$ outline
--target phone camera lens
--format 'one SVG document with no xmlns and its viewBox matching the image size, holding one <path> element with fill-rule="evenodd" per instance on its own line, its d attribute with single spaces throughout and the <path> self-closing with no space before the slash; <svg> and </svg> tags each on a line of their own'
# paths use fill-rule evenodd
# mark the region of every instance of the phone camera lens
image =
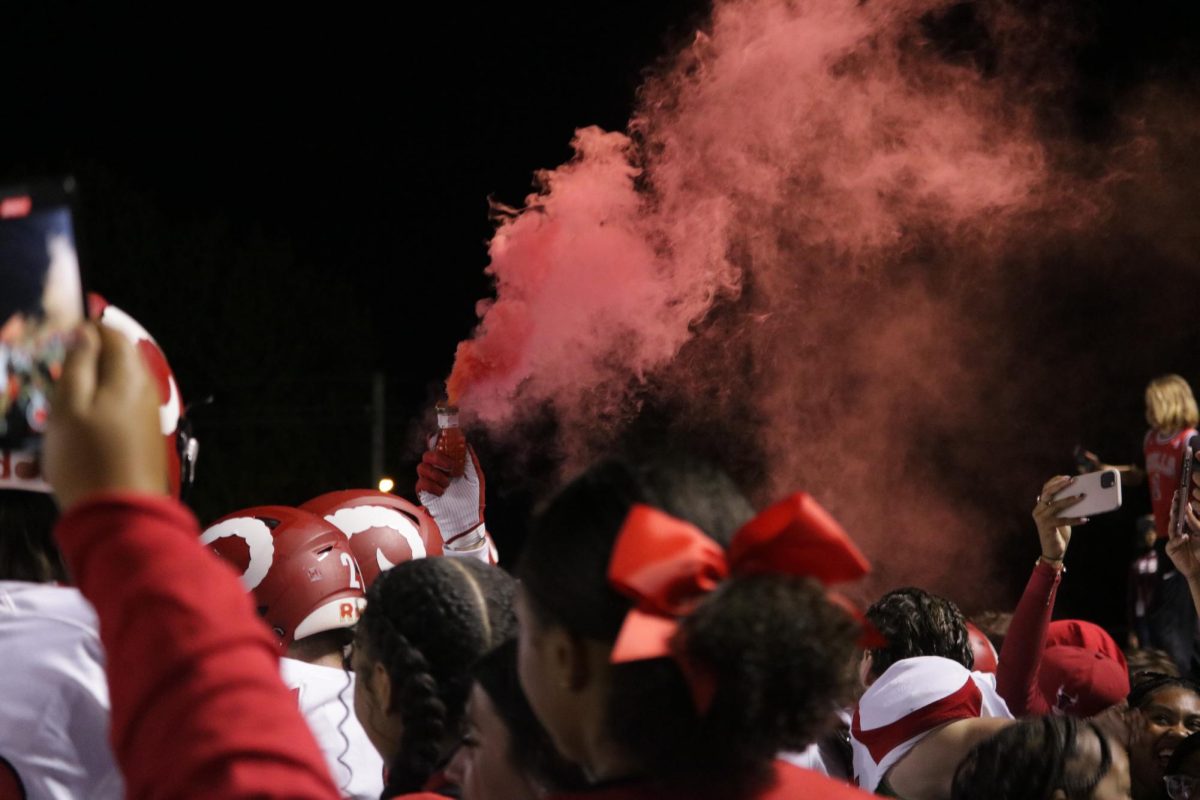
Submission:
<svg viewBox="0 0 1200 800">
<path fill-rule="evenodd" d="M 1105 472 L 1101 477 L 1101 487 L 1105 489 L 1112 488 L 1115 484 L 1115 480 L 1116 476 L 1110 472 Z"/>
</svg>

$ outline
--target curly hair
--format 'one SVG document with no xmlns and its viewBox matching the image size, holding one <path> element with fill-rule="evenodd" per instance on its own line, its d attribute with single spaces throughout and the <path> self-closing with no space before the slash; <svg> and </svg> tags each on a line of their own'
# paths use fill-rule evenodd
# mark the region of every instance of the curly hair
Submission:
<svg viewBox="0 0 1200 800">
<path fill-rule="evenodd" d="M 715 678 L 712 706 L 699 715 L 676 659 L 662 658 L 612 665 L 606 715 L 607 734 L 655 777 L 692 784 L 693 796 L 729 796 L 764 780 L 777 751 L 802 748 L 816 738 L 850 688 L 856 622 L 826 599 L 823 589 L 811 579 L 773 574 L 728 579 L 681 622 L 678 641 L 689 661 Z M 709 464 L 687 459 L 662 460 L 636 466 L 618 460 L 599 463 L 563 489 L 536 518 L 518 570 L 537 618 L 563 626 L 577 636 L 604 642 L 613 642 L 632 603 L 609 586 L 607 568 L 614 541 L 633 503 L 646 503 L 690 522 L 723 545 L 753 513 L 750 504 L 724 473 Z"/>
<path fill-rule="evenodd" d="M 1111 767 L 1112 755 L 1108 739 L 1094 723 L 1067 716 L 1048 716 L 1023 720 L 1010 726 L 975 746 L 957 768 L 953 779 L 952 800 L 1047 800 L 1058 789 L 1062 789 L 1070 800 L 1082 800 L 1089 797 Z M 1089 742 L 1079 736 L 1084 729 L 1090 731 L 1098 742 L 1098 763 Z"/>
<path fill-rule="evenodd" d="M 953 602 L 920 589 L 910 587 L 893 590 L 884 595 L 867 610 L 866 615 L 887 641 L 887 646 L 871 650 L 871 675 L 877 678 L 896 662 L 904 659 L 921 656 L 940 656 L 958 662 L 970 670 L 974 664 L 974 657 L 964 616 Z"/>
<path fill-rule="evenodd" d="M 384 664 L 393 688 L 390 712 L 398 713 L 403 727 L 399 751 L 390 765 L 383 798 L 418 791 L 444 760 L 447 738 L 458 738 L 471 681 L 471 667 L 483 654 L 516 633 L 513 609 L 514 581 L 504 571 L 473 560 L 434 558 L 406 562 L 381 574 L 367 592 L 367 606 L 360 621 L 357 641 L 369 660 Z"/>
</svg>

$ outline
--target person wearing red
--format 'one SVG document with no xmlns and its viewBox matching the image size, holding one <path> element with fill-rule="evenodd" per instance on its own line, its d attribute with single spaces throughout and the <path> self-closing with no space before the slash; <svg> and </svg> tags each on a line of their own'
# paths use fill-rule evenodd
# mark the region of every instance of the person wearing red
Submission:
<svg viewBox="0 0 1200 800">
<path fill-rule="evenodd" d="M 1171 374 L 1159 377 L 1150 382 L 1145 391 L 1146 419 L 1150 427 L 1144 439 L 1145 473 L 1155 518 L 1155 526 L 1160 539 L 1165 539 L 1171 514 L 1171 500 L 1178 486 L 1183 452 L 1188 439 L 1196 433 L 1196 427 L 1200 422 L 1200 411 L 1187 380 L 1178 375 Z"/>
<path fill-rule="evenodd" d="M 108 685 L 95 611 L 72 583 L 51 536 L 58 512 L 42 472 L 39 448 L 23 447 L 15 450 L 0 448 L 0 648 L 4 653 L 5 680 L 0 683 L 0 771 L 16 789 L 0 789 L 0 798 L 17 797 L 69 800 L 85 795 L 91 800 L 117 800 L 126 794 L 107 736 L 110 721 Z M 161 349 L 147 331 L 129 315 L 95 295 L 89 295 L 90 314 L 103 325 L 124 335 L 140 355 L 158 391 L 161 444 L 167 456 L 172 493 L 177 496 L 190 482 L 196 452 L 175 378 Z"/>
<path fill-rule="evenodd" d="M 1122 701 L 1129 690 L 1128 671 L 1122 652 L 1108 634 L 1094 624 L 1077 620 L 1051 621 L 1057 591 L 1073 529 L 1088 519 L 1071 517 L 1070 511 L 1083 497 L 1070 491 L 1074 478 L 1059 475 L 1046 482 L 1032 512 L 1042 552 L 1013 615 L 1001 653 L 997 675 L 997 689 L 1016 717 L 1056 712 L 1088 717 Z"/>
<path fill-rule="evenodd" d="M 798 494 L 754 517 L 747 501 L 724 474 L 691 458 L 635 465 L 619 461 L 599 462 L 561 490 L 535 519 L 520 560 L 518 673 L 531 707 L 562 755 L 580 766 L 590 784 L 588 790 L 550 795 L 558 800 L 800 798 L 849 799 L 869 796 L 846 784 L 778 761 L 775 754 L 803 749 L 833 723 L 835 707 L 851 689 L 847 666 L 864 627 L 842 604 L 830 601 L 823 585 L 862 577 L 868 566 L 839 525 L 807 495 Z"/>
<path fill-rule="evenodd" d="M 1145 392 L 1145 418 L 1149 426 L 1143 442 L 1145 469 L 1135 465 L 1118 465 L 1124 483 L 1139 484 L 1144 480 L 1148 486 L 1158 539 L 1155 546 L 1158 567 L 1157 578 L 1146 609 L 1146 641 L 1140 642 L 1141 646 L 1165 650 L 1170 654 L 1180 672 L 1187 673 L 1193 670 L 1196 657 L 1195 635 L 1197 616 L 1187 598 L 1188 591 L 1165 556 L 1172 506 L 1172 498 L 1180 480 L 1183 454 L 1188 440 L 1196 434 L 1196 427 L 1200 422 L 1200 412 L 1189 384 L 1180 375 L 1170 374 L 1153 379 L 1147 386 Z M 1094 454 L 1084 453 L 1082 469 L 1105 467 Z"/>
<path fill-rule="evenodd" d="M 54 536 L 78 588 L 95 607 L 106 652 L 112 711 L 111 741 L 130 798 L 289 798 L 293 800 L 335 800 L 338 795 L 311 733 L 279 677 L 278 648 L 233 572 L 201 547 L 196 520 L 170 493 L 155 388 L 130 343 L 116 331 L 88 325 L 80 329 L 57 388 L 45 443 L 44 468 L 63 511 Z"/>
</svg>

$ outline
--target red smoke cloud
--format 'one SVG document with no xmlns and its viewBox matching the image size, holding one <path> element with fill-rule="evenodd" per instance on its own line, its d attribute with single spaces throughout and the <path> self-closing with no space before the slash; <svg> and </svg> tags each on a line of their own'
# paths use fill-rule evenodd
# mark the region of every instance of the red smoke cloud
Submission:
<svg viewBox="0 0 1200 800">
<path fill-rule="evenodd" d="M 948 59 L 929 43 L 920 19 L 951 4 L 932 0 L 895 2 L 717 0 L 709 27 L 644 86 L 627 133 L 579 130 L 572 162 L 537 175 L 539 191 L 500 224 L 490 247 L 496 299 L 481 303 L 479 329 L 459 348 L 448 390 L 477 421 L 500 434 L 533 412 L 550 408 L 560 423 L 559 447 L 569 470 L 602 452 L 645 401 L 666 403 L 718 439 L 723 421 L 761 454 L 766 473 L 755 491 L 763 502 L 801 486 L 836 513 L 880 568 L 880 584 L 917 583 L 977 603 L 989 598 L 987 569 L 998 533 L 946 471 L 978 469 L 981 483 L 989 473 L 980 463 L 954 464 L 957 442 L 1024 435 L 1011 386 L 1015 349 L 993 304 L 1006 264 L 1026 258 L 1047 242 L 1077 235 L 1105 214 L 1103 194 L 1056 166 L 1055 148 L 1038 134 L 1029 87 Z M 1019 465 L 993 480 L 1007 491 L 1025 491 L 1041 479 Z M 1016 19 L 985 19 L 1003 43 L 1021 38 Z"/>
</svg>

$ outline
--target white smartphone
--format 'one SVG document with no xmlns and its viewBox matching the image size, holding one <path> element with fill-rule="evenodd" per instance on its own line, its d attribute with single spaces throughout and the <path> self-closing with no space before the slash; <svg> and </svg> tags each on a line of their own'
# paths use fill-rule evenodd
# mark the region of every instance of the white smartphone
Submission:
<svg viewBox="0 0 1200 800">
<path fill-rule="evenodd" d="M 1062 514 L 1071 518 L 1087 517 L 1116 510 L 1121 506 L 1122 500 L 1120 475 L 1117 469 L 1109 468 L 1102 470 L 1077 476 L 1074 483 L 1055 493 L 1054 500 L 1081 495 L 1087 495 L 1079 503 L 1064 510 Z"/>
</svg>

